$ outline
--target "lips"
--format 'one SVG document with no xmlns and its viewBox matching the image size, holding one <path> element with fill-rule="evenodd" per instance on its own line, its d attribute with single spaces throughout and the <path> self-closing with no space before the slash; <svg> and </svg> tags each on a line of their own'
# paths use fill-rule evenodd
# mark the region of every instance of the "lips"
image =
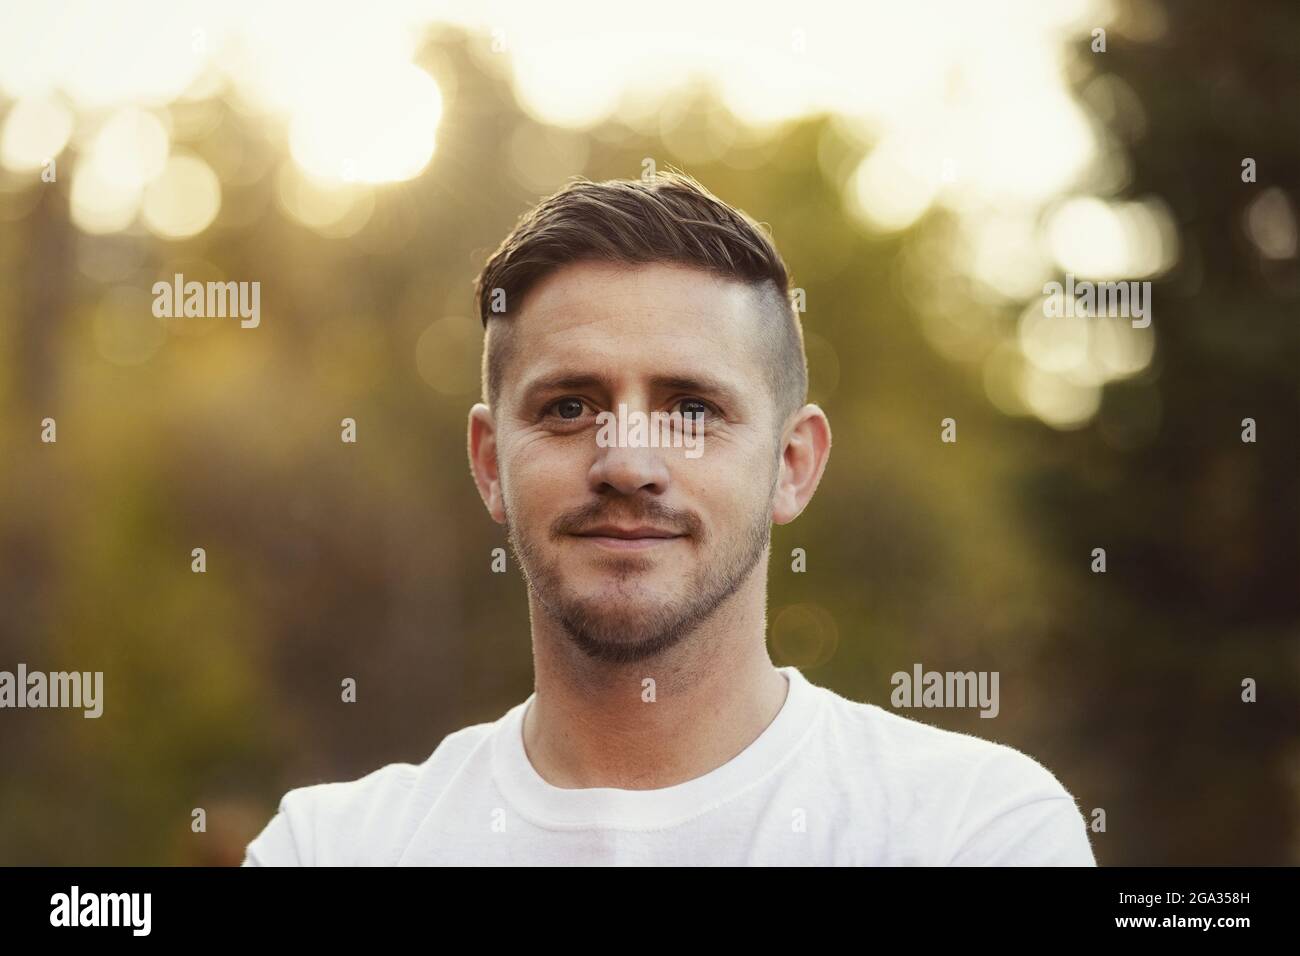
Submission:
<svg viewBox="0 0 1300 956">
<path fill-rule="evenodd" d="M 681 536 L 676 532 L 649 526 L 638 526 L 627 528 L 611 525 L 599 525 L 576 534 L 584 537 L 591 536 L 630 539 L 651 538 L 671 538 Z"/>
<path fill-rule="evenodd" d="M 684 536 L 676 532 L 651 526 L 640 526 L 626 527 L 611 525 L 602 525 L 592 527 L 574 535 L 596 545 L 613 550 L 635 550 L 658 547 Z"/>
</svg>

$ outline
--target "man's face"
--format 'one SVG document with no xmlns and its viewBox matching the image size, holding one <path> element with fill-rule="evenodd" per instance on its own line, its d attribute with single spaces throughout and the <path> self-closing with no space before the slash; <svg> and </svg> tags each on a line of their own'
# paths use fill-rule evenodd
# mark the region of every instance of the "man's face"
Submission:
<svg viewBox="0 0 1300 956">
<path fill-rule="evenodd" d="M 750 287 L 683 266 L 579 263 L 555 272 L 532 289 L 512 325 L 513 348 L 494 416 L 497 459 L 507 534 L 535 599 L 590 657 L 626 663 L 656 655 L 688 635 L 748 578 L 768 550 L 778 459 L 779 428 L 759 331 L 763 320 Z M 685 447 L 630 447 L 598 442 L 598 413 L 619 411 L 621 404 L 627 413 L 704 413 L 702 441 L 695 452 Z"/>
</svg>

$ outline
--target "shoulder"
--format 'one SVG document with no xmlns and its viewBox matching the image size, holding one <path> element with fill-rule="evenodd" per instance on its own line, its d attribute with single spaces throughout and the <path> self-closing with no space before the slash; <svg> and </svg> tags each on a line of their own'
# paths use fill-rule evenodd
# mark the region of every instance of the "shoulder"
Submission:
<svg viewBox="0 0 1300 956">
<path fill-rule="evenodd" d="M 953 865 L 1095 865 L 1084 820 L 1072 794 L 1046 766 L 1027 754 L 1004 743 L 927 724 L 876 705 L 849 700 L 824 687 L 828 699 L 825 706 L 826 734 L 847 763 L 870 775 L 881 799 L 890 807 L 891 827 L 903 834 L 925 834 L 926 849 L 903 853 L 930 862 Z"/>
<path fill-rule="evenodd" d="M 1013 747 L 979 736 L 945 729 L 873 704 L 850 700 L 827 688 L 819 688 L 825 697 L 826 731 L 844 746 L 897 779 L 916 785 L 971 783 L 982 780 L 999 789 L 1011 788 L 1023 796 L 1070 796 L 1058 779 L 1038 761 Z"/>
<path fill-rule="evenodd" d="M 292 789 L 284 794 L 272 819 L 246 849 L 245 865 L 293 866 L 386 865 L 394 863 L 424 810 L 431 805 L 464 760 L 485 740 L 495 724 L 483 722 L 446 735 L 432 754 L 421 764 L 391 763 L 355 780 L 312 784 Z"/>
</svg>

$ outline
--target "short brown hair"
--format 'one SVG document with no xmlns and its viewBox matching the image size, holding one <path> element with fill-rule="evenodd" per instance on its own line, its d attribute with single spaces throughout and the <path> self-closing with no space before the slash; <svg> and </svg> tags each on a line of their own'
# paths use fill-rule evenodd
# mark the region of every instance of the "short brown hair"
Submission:
<svg viewBox="0 0 1300 956">
<path fill-rule="evenodd" d="M 542 279 L 566 265 L 588 260 L 618 263 L 673 263 L 697 267 L 713 274 L 751 284 L 767 317 L 764 339 L 772 369 L 770 384 L 781 421 L 807 401 L 807 370 L 801 326 L 790 300 L 790 280 L 785 264 L 767 232 L 750 217 L 717 198 L 692 177 L 675 171 L 660 173 L 651 178 L 595 182 L 579 177 L 529 210 L 491 256 L 476 281 L 475 293 L 485 333 L 483 362 L 484 400 L 494 407 L 512 350 L 503 328 L 489 328 L 489 321 L 506 319 L 516 312 L 528 291 Z M 494 298 L 503 298 L 507 308 L 498 312 L 492 310 Z"/>
</svg>

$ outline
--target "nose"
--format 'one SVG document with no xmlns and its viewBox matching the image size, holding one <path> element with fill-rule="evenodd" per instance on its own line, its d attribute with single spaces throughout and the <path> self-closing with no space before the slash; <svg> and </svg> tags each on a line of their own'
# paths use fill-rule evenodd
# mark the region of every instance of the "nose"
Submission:
<svg viewBox="0 0 1300 956">
<path fill-rule="evenodd" d="M 661 450 L 653 447 L 611 447 L 597 448 L 597 454 L 590 471 L 590 482 L 593 490 L 598 493 L 607 493 L 610 489 L 620 494 L 630 496 L 642 491 L 657 495 L 664 493 L 668 489 L 669 471 L 662 457 Z"/>
</svg>

